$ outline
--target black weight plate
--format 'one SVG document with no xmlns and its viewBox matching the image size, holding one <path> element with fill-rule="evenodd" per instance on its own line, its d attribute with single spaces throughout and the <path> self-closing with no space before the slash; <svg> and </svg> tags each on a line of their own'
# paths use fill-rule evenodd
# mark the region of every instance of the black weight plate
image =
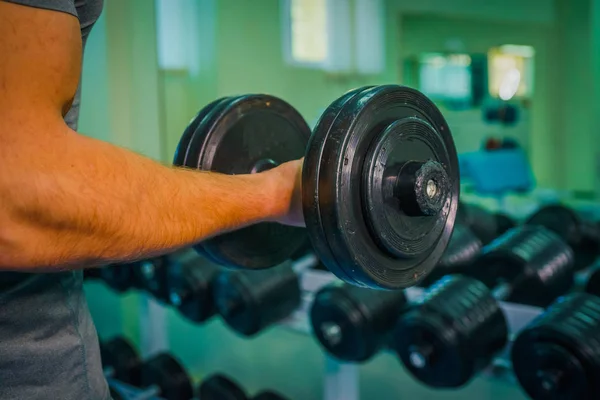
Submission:
<svg viewBox="0 0 600 400">
<path fill-rule="evenodd" d="M 346 95 L 332 104 L 316 127 L 306 155 L 303 179 L 303 202 L 305 218 L 317 253 L 326 266 L 342 279 L 363 286 L 396 289 L 414 285 L 430 272 L 443 254 L 452 232 L 458 201 L 459 184 L 457 156 L 449 129 L 442 115 L 432 102 L 416 90 L 396 85 L 388 85 L 362 89 Z M 430 170 L 442 174 L 437 187 L 444 196 L 438 196 L 442 201 L 434 216 L 410 216 L 406 208 L 407 202 L 400 202 L 386 192 L 380 199 L 376 199 L 377 190 L 384 190 L 388 178 L 381 173 L 410 160 L 436 166 Z M 425 191 L 415 184 L 416 197 Z M 383 142 L 389 143 L 390 148 L 378 146 Z"/>
<path fill-rule="evenodd" d="M 582 293 L 575 293 L 560 298 L 518 335 L 511 349 L 511 358 L 515 374 L 522 387 L 533 399 L 550 400 L 564 400 L 577 399 L 594 400 L 600 398 L 600 384 L 597 379 L 600 374 L 600 299 L 594 296 Z"/>
<path fill-rule="evenodd" d="M 559 235 L 571 246 L 575 253 L 575 269 L 580 270 L 587 267 L 597 258 L 600 253 L 600 246 L 598 242 L 598 232 L 593 224 L 583 219 L 577 211 L 563 205 L 556 204 L 543 207 L 531 216 L 526 222 L 526 224 L 533 225 L 542 225 L 553 231 Z"/>
<path fill-rule="evenodd" d="M 348 101 L 363 91 L 373 86 L 354 89 L 348 92 L 333 102 L 322 115 L 316 126 L 315 133 L 311 136 L 305 156 L 302 180 L 302 199 L 305 223 L 313 247 L 320 261 L 339 278 L 349 283 L 361 286 L 347 271 L 338 265 L 327 240 L 323 227 L 319 202 L 315 200 L 319 195 L 319 171 L 323 148 L 333 122 Z"/>
<path fill-rule="evenodd" d="M 160 390 L 159 397 L 168 400 L 192 399 L 193 395 L 193 390 L 190 378 L 184 368 L 174 357 L 166 353 L 162 353 L 155 356 L 142 364 L 141 375 L 141 386 L 144 388 L 153 386 L 157 386 Z"/>
<path fill-rule="evenodd" d="M 179 148 L 177 152 L 186 154 L 183 166 L 229 174 L 248 174 L 265 166 L 265 161 L 272 161 L 279 164 L 302 157 L 310 135 L 310 129 L 298 112 L 287 103 L 275 97 L 266 95 L 246 95 L 223 100 L 209 110 L 198 125 L 187 145 L 188 149 Z M 302 245 L 303 229 L 272 223 L 261 223 L 204 241 L 197 246 L 199 250 L 221 265 L 251 269 L 261 269 L 271 267 L 285 261 Z M 185 139 L 180 145 L 185 146 Z"/>
<path fill-rule="evenodd" d="M 248 398 L 246 394 L 239 384 L 227 376 L 220 374 L 216 374 L 202 381 L 202 382 L 198 388 L 198 396 L 200 400 L 247 400 Z"/>
<path fill-rule="evenodd" d="M 280 394 L 274 391 L 270 390 L 266 390 L 261 392 L 254 396 L 252 400 L 288 400 Z"/>
<path fill-rule="evenodd" d="M 186 161 L 189 153 L 192 152 L 199 151 L 197 147 L 193 148 L 190 148 L 190 144 L 194 135 L 199 128 L 200 123 L 209 124 L 209 115 L 212 115 L 212 111 L 222 108 L 223 104 L 227 103 L 233 99 L 232 97 L 224 97 L 216 100 L 201 109 L 185 129 L 176 149 L 173 162 L 174 166 L 186 166 Z M 213 259 L 211 255 L 204 251 L 202 246 L 196 246 L 195 250 L 203 256 L 214 262 L 218 262 L 217 260 Z M 201 145 L 201 143 L 196 143 L 196 146 Z M 193 165 L 192 168 L 196 168 Z"/>
<path fill-rule="evenodd" d="M 140 367 L 141 361 L 136 350 L 130 342 L 125 337 L 115 337 L 109 341 L 101 344 L 100 349 L 103 367 L 113 368 L 114 372 L 112 378 L 136 386 L 140 384 Z"/>
<path fill-rule="evenodd" d="M 532 215 L 526 222 L 527 225 L 541 225 L 555 232 L 571 245 L 578 242 L 580 239 L 580 234 L 578 229 L 579 221 L 577 214 L 570 209 L 561 205 L 550 205 L 542 208 Z"/>
<path fill-rule="evenodd" d="M 229 100 L 231 97 L 225 97 L 216 100 L 201 109 L 198 113 L 190 122 L 186 128 L 178 144 L 174 157 L 173 164 L 177 166 L 184 166 L 187 155 L 189 149 L 189 145 L 199 125 L 209 113 L 221 103 Z"/>
</svg>

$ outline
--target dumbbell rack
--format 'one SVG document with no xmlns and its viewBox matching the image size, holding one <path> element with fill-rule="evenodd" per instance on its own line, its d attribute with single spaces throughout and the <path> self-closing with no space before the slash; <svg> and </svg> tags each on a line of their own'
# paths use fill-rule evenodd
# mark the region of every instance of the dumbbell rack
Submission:
<svg viewBox="0 0 600 400">
<path fill-rule="evenodd" d="M 323 400 L 360 400 L 359 376 L 360 364 L 344 363 L 325 355 L 325 372 Z M 314 294 L 318 289 L 338 279 L 332 273 L 316 270 L 307 270 L 301 273 L 301 282 L 303 294 L 302 306 L 289 317 L 280 323 L 282 327 L 311 336 L 312 331 L 308 315 Z M 168 350 L 165 316 L 165 307 L 148 297 L 143 302 L 140 325 L 144 328 L 140 331 L 145 333 L 141 341 L 141 350 L 143 355 L 148 356 L 163 350 Z M 504 302 L 501 306 L 507 318 L 511 338 L 542 312 L 540 308 Z M 512 373 L 507 349 L 484 371 L 484 375 L 504 379 L 515 382 Z M 408 300 L 412 302 L 419 302 L 423 294 L 423 290 L 419 288 L 409 288 L 406 292 Z"/>
</svg>

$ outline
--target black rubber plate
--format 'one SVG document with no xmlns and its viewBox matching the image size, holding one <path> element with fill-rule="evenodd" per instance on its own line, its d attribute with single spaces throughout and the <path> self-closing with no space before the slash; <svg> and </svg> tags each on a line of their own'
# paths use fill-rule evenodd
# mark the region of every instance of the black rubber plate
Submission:
<svg viewBox="0 0 600 400">
<path fill-rule="evenodd" d="M 337 100 L 327 109 L 316 127 L 306 155 L 303 176 L 303 201 L 306 224 L 317 253 L 325 265 L 340 278 L 352 284 L 376 288 L 397 289 L 415 285 L 433 269 L 442 255 L 451 235 L 455 219 L 459 193 L 459 181 L 457 157 L 450 131 L 442 115 L 432 102 L 416 90 L 396 85 L 361 88 L 348 93 Z M 410 257 L 398 257 L 383 249 L 374 238 L 363 202 L 363 169 L 366 155 L 388 125 L 406 118 L 419 119 L 434 129 L 434 134 L 424 138 L 411 136 L 405 143 L 407 160 L 435 161 L 441 164 L 449 178 L 449 196 L 442 210 L 436 216 L 407 218 L 399 209 L 396 216 L 392 211 L 392 218 L 403 223 L 395 225 L 407 227 L 400 235 L 406 239 L 397 245 L 410 247 Z"/>
<path fill-rule="evenodd" d="M 186 167 L 229 174 L 249 174 L 261 160 L 273 160 L 278 164 L 303 157 L 310 134 L 310 129 L 298 112 L 287 103 L 275 97 L 266 95 L 247 95 L 222 99 L 212 103 L 191 122 L 178 147 L 175 163 Z M 212 238 L 197 245 L 197 250 L 221 265 L 251 269 L 260 269 L 272 267 L 286 261 L 302 244 L 304 234 L 302 229 L 273 223 L 262 223 Z M 189 129 L 194 131 L 190 138 Z"/>
</svg>

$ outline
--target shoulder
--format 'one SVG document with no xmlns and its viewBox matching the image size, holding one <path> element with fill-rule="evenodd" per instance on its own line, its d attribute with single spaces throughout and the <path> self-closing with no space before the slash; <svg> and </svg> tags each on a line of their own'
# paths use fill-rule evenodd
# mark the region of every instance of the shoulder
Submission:
<svg viewBox="0 0 600 400">
<path fill-rule="evenodd" d="M 67 13 L 77 17 L 77 9 L 75 5 L 75 0 L 3 0 L 8 2 L 32 7 L 44 9 L 58 11 Z"/>
</svg>

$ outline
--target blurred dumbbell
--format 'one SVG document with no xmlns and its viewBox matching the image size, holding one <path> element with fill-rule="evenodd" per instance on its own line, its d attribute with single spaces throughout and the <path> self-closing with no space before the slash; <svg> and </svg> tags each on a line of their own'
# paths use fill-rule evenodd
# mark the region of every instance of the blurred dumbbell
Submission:
<svg viewBox="0 0 600 400">
<path fill-rule="evenodd" d="M 477 205 L 460 202 L 457 213 L 457 223 L 460 223 L 470 229 L 481 241 L 485 246 L 501 235 L 510 229 L 516 226 L 515 222 L 507 215 L 500 213 L 493 213 Z"/>
<path fill-rule="evenodd" d="M 101 342 L 100 346 L 102 363 L 106 377 L 144 389 L 143 393 L 135 399 L 140 400 L 157 396 L 169 400 L 188 400 L 193 396 L 191 382 L 185 370 L 173 356 L 163 353 L 157 355 L 147 360 L 142 361 L 133 345 L 126 339 L 122 337 L 117 337 L 105 342 Z"/>
<path fill-rule="evenodd" d="M 445 275 L 456 274 L 466 271 L 481 253 L 482 247 L 482 241 L 468 228 L 461 224 L 456 224 L 453 233 L 447 248 L 435 269 L 421 282 L 419 286 L 426 287 L 438 280 Z"/>
<path fill-rule="evenodd" d="M 574 210 L 563 205 L 550 205 L 543 207 L 533 214 L 526 222 L 526 224 L 533 225 L 541 225 L 553 231 L 563 238 L 571 247 L 575 254 L 575 268 L 579 270 L 588 266 L 600 255 L 600 229 L 598 224 L 583 218 Z"/>
<path fill-rule="evenodd" d="M 560 298 L 540 316 L 519 333 L 512 347 L 511 356 L 514 372 L 522 387 L 533 400 L 594 400 L 600 398 L 600 384 L 598 380 L 600 373 L 600 298 L 585 293 L 578 293 Z"/>
<path fill-rule="evenodd" d="M 358 287 L 347 284 L 337 283 L 323 288 L 316 293 L 310 311 L 310 319 L 313 332 L 323 348 L 330 354 L 340 360 L 352 362 L 362 362 L 368 360 L 384 347 L 397 318 L 407 302 L 404 291 L 382 291 Z"/>
<path fill-rule="evenodd" d="M 289 261 L 272 268 L 264 270 L 222 270 L 217 277 L 214 287 L 214 295 L 216 307 L 218 312 L 231 329 L 244 336 L 250 337 L 288 316 L 301 305 L 301 288 L 298 273 L 316 265 L 318 260 L 312 254 L 293 262 Z"/>
<path fill-rule="evenodd" d="M 593 264 L 587 272 L 587 277 L 584 288 L 585 292 L 600 297 L 600 261 L 598 261 L 594 264 Z"/>
<path fill-rule="evenodd" d="M 546 307 L 559 296 L 567 293 L 573 285 L 575 273 L 574 266 L 574 255 L 572 249 L 555 233 L 541 226 L 523 226 L 511 230 L 483 249 L 483 255 L 464 274 L 475 278 L 482 282 L 490 289 L 501 286 L 505 289 L 504 300 L 515 303 L 524 304 L 540 307 Z"/>
<path fill-rule="evenodd" d="M 135 269 L 138 264 L 135 262 L 130 264 L 117 264 L 104 267 L 100 269 L 100 277 L 107 286 L 118 293 L 122 293 L 132 289 L 136 288 Z"/>
<path fill-rule="evenodd" d="M 253 397 L 252 400 L 286 400 L 288 399 L 277 392 L 276 392 L 272 390 L 267 390 L 260 392 Z"/>
<path fill-rule="evenodd" d="M 248 396 L 240 384 L 231 378 L 222 374 L 215 374 L 202 381 L 198 387 L 197 392 L 199 400 L 247 400 Z"/>
<path fill-rule="evenodd" d="M 540 306 L 549 304 L 552 300 L 566 292 L 571 285 L 573 273 L 573 255 L 571 249 L 554 233 L 542 227 L 520 227 L 508 232 L 485 249 L 480 261 L 487 271 L 480 280 L 465 276 L 447 276 L 428 289 L 420 305 L 405 313 L 399 319 L 393 335 L 393 347 L 407 368 L 418 380 L 432 387 L 461 387 L 492 361 L 493 357 L 504 348 L 508 339 L 507 319 L 500 307 L 500 301 L 521 299 Z"/>
<path fill-rule="evenodd" d="M 126 263 L 114 264 L 97 268 L 92 268 L 84 270 L 84 279 L 100 280 L 108 287 L 118 293 L 122 293 L 135 288 L 137 283 L 136 278 L 135 269 L 139 267 L 139 263 L 134 262 L 132 263 Z"/>
<path fill-rule="evenodd" d="M 142 363 L 141 368 L 141 378 L 140 387 L 145 390 L 142 394 L 136 397 L 137 400 L 159 397 L 166 400 L 190 400 L 193 396 L 193 390 L 191 380 L 184 368 L 174 357 L 166 353 L 161 353 Z"/>
<path fill-rule="evenodd" d="M 198 387 L 197 392 L 199 400 L 285 400 L 287 399 L 275 391 L 269 390 L 262 391 L 250 399 L 245 391 L 238 382 L 229 377 L 222 374 L 215 374 L 202 381 Z"/>
<path fill-rule="evenodd" d="M 139 386 L 141 382 L 140 373 L 141 360 L 138 353 L 132 344 L 126 338 L 119 336 L 105 342 L 100 341 L 100 350 L 102 363 L 106 377 L 115 379 L 122 382 L 130 384 L 134 386 Z"/>
<path fill-rule="evenodd" d="M 170 304 L 170 297 L 172 292 L 169 286 L 170 273 L 169 272 L 171 268 L 179 269 L 182 262 L 187 264 L 200 263 L 205 260 L 199 256 L 193 257 L 191 249 L 183 249 L 172 253 L 157 257 L 136 262 L 132 267 L 134 285 L 139 289 L 144 291 L 152 296 L 158 301 L 166 304 Z M 189 281 L 186 283 L 193 283 Z"/>
<path fill-rule="evenodd" d="M 213 287 L 220 268 L 209 260 L 198 255 L 196 251 L 191 249 L 184 252 L 181 252 L 168 269 L 167 277 L 169 296 L 169 304 L 175 307 L 184 317 L 193 322 L 200 323 L 205 321 L 216 314 L 216 307 L 214 302 Z"/>
</svg>

